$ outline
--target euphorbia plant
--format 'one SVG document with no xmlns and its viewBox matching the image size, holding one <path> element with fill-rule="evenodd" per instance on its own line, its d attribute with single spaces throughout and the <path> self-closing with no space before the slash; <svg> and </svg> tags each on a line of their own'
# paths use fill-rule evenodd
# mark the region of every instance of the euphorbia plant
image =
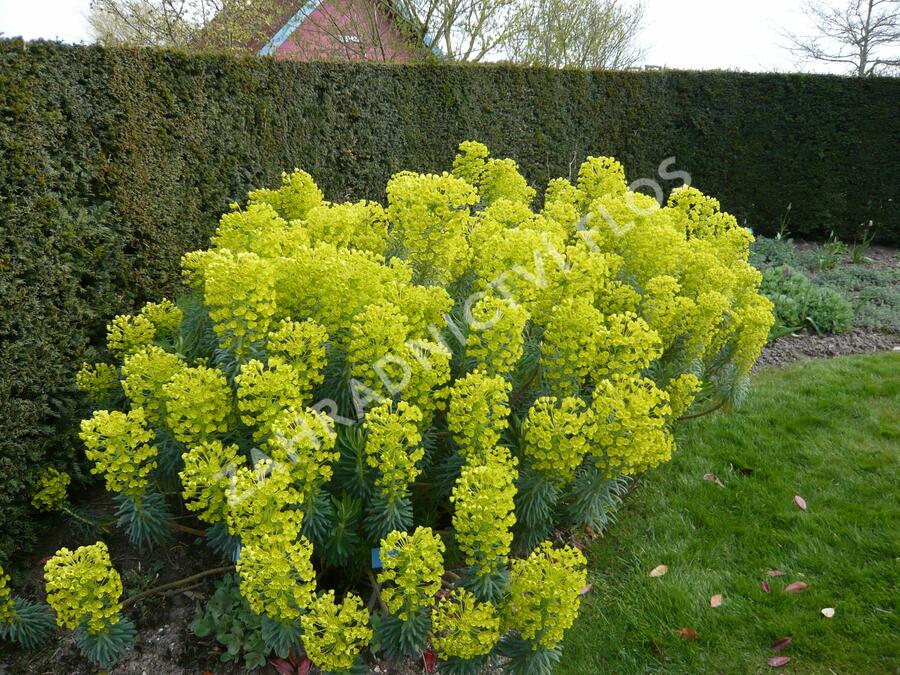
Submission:
<svg viewBox="0 0 900 675">
<path fill-rule="evenodd" d="M 403 171 L 388 182 L 386 203 L 328 203 L 307 173 L 285 174 L 281 188 L 252 192 L 247 205 L 223 215 L 210 248 L 185 255 L 182 268 L 192 293 L 175 303 L 164 301 L 110 323 L 109 346 L 117 363 L 87 365 L 77 380 L 99 407 L 81 429 L 88 456 L 120 501 L 120 522 L 139 546 L 157 544 L 172 529 L 171 502 L 161 496 L 174 486 L 216 550 L 236 564 L 241 593 L 261 621 L 266 646 L 282 658 L 303 652 L 324 671 L 345 672 L 358 666 L 367 647 L 393 657 L 420 654 L 430 641 L 444 671 L 466 673 L 496 662 L 515 672 L 547 672 L 557 663 L 562 635 L 575 619 L 586 574 L 584 557 L 576 547 L 560 545 L 567 532 L 602 529 L 624 478 L 668 460 L 675 447 L 671 428 L 680 417 L 719 407 L 737 397 L 773 323 L 770 303 L 757 293 L 761 276 L 746 262 L 751 233 L 693 187 L 675 190 L 665 205 L 627 189 L 622 165 L 610 158 L 588 157 L 575 182 L 552 180 L 537 210 L 533 191 L 511 160 L 492 160 L 483 144 L 462 143 L 451 172 L 430 176 Z M 67 606 L 65 624 L 87 615 L 90 635 L 103 635 L 103 619 L 118 620 L 112 592 L 106 611 L 83 614 Z"/>
</svg>

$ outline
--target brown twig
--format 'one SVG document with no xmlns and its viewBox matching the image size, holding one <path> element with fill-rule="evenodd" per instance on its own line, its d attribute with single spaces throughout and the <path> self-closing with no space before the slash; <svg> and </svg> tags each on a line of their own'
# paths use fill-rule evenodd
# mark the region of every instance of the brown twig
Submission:
<svg viewBox="0 0 900 675">
<path fill-rule="evenodd" d="M 696 419 L 705 416 L 714 412 L 718 410 L 724 406 L 726 402 L 725 400 L 721 400 L 718 404 L 702 412 L 689 415 L 685 415 L 680 418 L 680 420 Z"/>
<path fill-rule="evenodd" d="M 374 574 L 371 569 L 367 569 L 367 574 L 369 578 L 373 588 L 373 592 L 377 598 L 379 604 L 383 611 L 387 613 L 389 612 L 388 608 L 381 595 L 381 590 L 376 578 Z"/>
<path fill-rule="evenodd" d="M 147 596 L 158 593 L 189 584 L 210 575 L 228 572 L 235 569 L 234 565 L 230 565 L 203 571 L 185 578 L 148 589 L 128 598 L 121 603 L 123 607 L 130 605 Z"/>
<path fill-rule="evenodd" d="M 174 521 L 171 525 L 173 529 L 198 536 L 205 537 L 206 533 L 202 530 L 194 528 L 175 522 Z"/>
<path fill-rule="evenodd" d="M 533 383 L 538 374 L 537 368 L 532 374 L 512 395 L 509 400 L 509 407 L 512 408 L 518 401 L 531 384 Z"/>
</svg>

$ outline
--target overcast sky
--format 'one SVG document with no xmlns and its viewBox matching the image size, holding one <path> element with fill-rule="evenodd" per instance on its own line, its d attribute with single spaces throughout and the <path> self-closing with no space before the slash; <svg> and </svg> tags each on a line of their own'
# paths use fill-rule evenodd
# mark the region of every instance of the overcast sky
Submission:
<svg viewBox="0 0 900 675">
<path fill-rule="evenodd" d="M 791 53 L 783 48 L 784 40 L 780 31 L 786 27 L 802 33 L 809 26 L 800 10 L 801 0 L 646 0 L 646 19 L 641 41 L 648 48 L 645 64 L 690 69 L 722 68 L 756 71 L 814 69 L 796 63 Z M 20 35 L 28 39 L 53 38 L 71 42 L 89 41 L 89 34 L 84 17 L 91 0 L 0 0 L 0 33 L 7 37 Z"/>
</svg>

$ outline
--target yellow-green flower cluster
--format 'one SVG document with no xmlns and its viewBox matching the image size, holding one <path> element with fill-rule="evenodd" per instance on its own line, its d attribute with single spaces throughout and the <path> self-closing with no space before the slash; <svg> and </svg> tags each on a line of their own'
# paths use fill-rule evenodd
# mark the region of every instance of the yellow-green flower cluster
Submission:
<svg viewBox="0 0 900 675">
<path fill-rule="evenodd" d="M 529 316 L 525 308 L 511 300 L 494 296 L 486 296 L 473 305 L 466 346 L 466 355 L 475 361 L 477 368 L 491 375 L 511 376 L 523 354 L 524 337 L 523 333 Z"/>
<path fill-rule="evenodd" d="M 490 158 L 488 148 L 483 144 L 472 141 L 467 141 L 460 144 L 458 153 L 453 162 L 453 175 L 464 180 L 478 188 L 481 204 L 490 205 L 500 199 L 504 199 L 530 205 L 536 194 L 535 190 L 528 185 L 524 177 L 519 173 L 517 163 L 510 159 L 498 159 Z"/>
<path fill-rule="evenodd" d="M 440 599 L 432 615 L 433 645 L 438 656 L 443 660 L 456 659 L 468 660 L 483 656 L 489 653 L 500 639 L 501 621 L 496 609 L 491 603 L 478 601 L 474 594 L 464 588 L 456 588 L 450 595 Z"/>
<path fill-rule="evenodd" d="M 742 308 L 734 312 L 736 326 L 735 349 L 735 361 L 740 372 L 748 373 L 759 356 L 774 322 L 773 304 L 767 297 L 758 294 L 752 293 Z"/>
<path fill-rule="evenodd" d="M 393 404 L 389 398 L 369 410 L 366 415 L 364 426 L 367 432 L 365 449 L 367 466 L 378 470 L 378 475 L 375 479 L 375 484 L 388 503 L 392 504 L 405 495 L 409 484 L 413 482 L 420 473 L 418 464 L 424 456 L 419 429 L 422 419 L 422 413 L 416 406 L 403 401 Z"/>
<path fill-rule="evenodd" d="M 154 423 L 160 423 L 165 419 L 166 407 L 166 398 L 163 393 L 163 387 L 174 375 L 187 366 L 177 355 L 170 353 L 155 345 L 151 345 L 126 357 L 122 369 L 122 387 L 133 406 L 139 406 L 144 408 L 150 421 Z"/>
<path fill-rule="evenodd" d="M 398 362 L 406 351 L 405 341 L 408 334 L 408 327 L 405 317 L 395 305 L 385 302 L 370 305 L 357 316 L 351 326 L 347 355 L 348 360 L 351 364 L 351 376 L 373 391 L 378 392 L 385 386 L 389 389 L 399 387 L 406 377 L 403 364 Z"/>
<path fill-rule="evenodd" d="M 210 524 L 225 523 L 229 512 L 229 496 L 232 485 L 232 479 L 238 468 L 244 465 L 245 461 L 236 445 L 224 445 L 218 438 L 200 443 L 190 448 L 183 456 L 184 467 L 179 475 L 182 483 L 182 494 L 189 511 L 198 511 L 198 518 Z"/>
<path fill-rule="evenodd" d="M 56 613 L 56 619 L 59 626 L 74 629 L 84 625 L 87 631 L 93 635 L 101 635 L 108 631 L 110 626 L 118 623 L 121 609 L 120 598 L 123 590 L 120 576 L 112 566 L 107 545 L 101 541 L 92 545 L 79 547 L 73 552 L 66 548 L 60 549 L 45 565 L 45 574 L 47 601 Z"/>
<path fill-rule="evenodd" d="M 494 574 L 507 559 L 512 541 L 511 527 L 516 523 L 514 499 L 516 492 L 515 482 L 518 476 L 516 460 L 503 448 L 497 448 L 481 463 L 469 463 L 465 464 L 449 498 L 456 507 L 452 520 L 458 543 L 468 565 L 475 566 L 478 575 Z"/>
<path fill-rule="evenodd" d="M 478 370 L 456 380 L 451 389 L 449 409 L 447 418 L 449 430 L 459 447 L 461 455 L 466 458 L 482 458 L 497 445 L 503 432 L 508 426 L 510 384 L 500 376 L 490 376 Z"/>
<path fill-rule="evenodd" d="M 196 443 L 210 438 L 213 434 L 228 431 L 228 420 L 231 414 L 233 393 L 224 375 L 218 370 L 204 366 L 179 369 L 163 387 L 163 394 L 165 398 L 167 426 L 177 440 L 186 443 Z"/>
<path fill-rule="evenodd" d="M 577 185 L 583 196 L 583 204 L 587 206 L 597 199 L 606 195 L 624 195 L 627 189 L 624 168 L 620 162 L 610 157 L 599 157 L 589 156 L 579 169 Z"/>
<path fill-rule="evenodd" d="M 362 650 L 372 641 L 372 631 L 369 625 L 369 616 L 365 606 L 359 597 L 351 593 L 347 594 L 340 604 L 335 604 L 334 591 L 328 591 L 312 602 L 307 613 L 302 616 L 303 645 L 310 660 L 323 671 L 346 671 L 352 668 Z"/>
<path fill-rule="evenodd" d="M 301 494 L 294 488 L 291 474 L 287 467 L 269 460 L 262 460 L 253 468 L 241 467 L 236 470 L 227 494 L 228 502 L 227 524 L 230 534 L 239 536 L 244 546 L 257 544 L 264 547 L 270 544 L 288 545 L 297 540 L 301 529 L 303 514 L 299 509 L 302 504 Z"/>
<path fill-rule="evenodd" d="M 296 620 L 312 601 L 315 593 L 316 575 L 311 561 L 313 550 L 312 545 L 304 536 L 299 541 L 257 540 L 243 547 L 237 565 L 237 570 L 240 576 L 240 592 L 255 613 L 280 622 L 290 622 Z"/>
<path fill-rule="evenodd" d="M 152 343 L 156 334 L 156 327 L 149 318 L 140 314 L 136 316 L 128 315 L 117 315 L 107 326 L 107 346 L 110 351 L 120 356 L 126 356 Z"/>
<path fill-rule="evenodd" d="M 388 215 L 392 227 L 393 245 L 402 248 L 405 258 L 414 270 L 414 280 L 418 283 L 446 284 L 458 278 L 468 266 L 471 253 L 467 240 L 470 217 L 469 207 L 477 201 L 476 190 L 467 183 L 446 173 L 439 175 L 429 175 L 401 172 L 391 178 L 387 185 Z"/>
<path fill-rule="evenodd" d="M 580 465 L 589 448 L 589 440 L 584 428 L 590 425 L 590 412 L 580 398 L 566 397 L 561 400 L 551 396 L 538 398 L 529 411 L 522 429 L 525 453 L 534 468 L 553 481 L 567 482 L 573 478 L 575 471 Z"/>
<path fill-rule="evenodd" d="M 6 574 L 0 565 L 0 624 L 5 623 L 10 623 L 16 618 L 15 608 L 9 585 L 10 581 L 10 577 Z"/>
<path fill-rule="evenodd" d="M 209 260 L 204 273 L 204 300 L 214 324 L 214 328 L 224 347 L 240 353 L 244 352 L 248 344 L 261 340 L 266 334 L 276 309 L 275 268 L 272 262 L 253 253 L 242 252 L 233 254 L 227 250 Z"/>
<path fill-rule="evenodd" d="M 270 437 L 267 443 L 267 448 L 280 468 L 289 474 L 294 482 L 302 503 L 306 502 L 322 485 L 330 480 L 333 471 L 332 466 L 341 455 L 336 448 L 336 435 L 329 417 L 323 413 L 307 408 L 286 408 L 272 420 Z"/>
<path fill-rule="evenodd" d="M 607 316 L 597 332 L 597 337 L 594 344 L 595 352 L 593 374 L 596 378 L 606 377 L 614 373 L 625 374 L 633 374 L 643 370 L 662 355 L 662 346 L 658 334 L 640 317 L 636 313 L 628 312 L 623 314 L 614 314 Z"/>
<path fill-rule="evenodd" d="M 156 467 L 157 448 L 151 444 L 155 434 L 146 426 L 146 413 L 138 406 L 127 413 L 101 410 L 96 411 L 90 419 L 82 420 L 80 436 L 85 445 L 87 458 L 93 462 L 92 473 L 103 475 L 108 490 L 135 498 L 143 494 L 149 482 L 149 475 Z"/>
<path fill-rule="evenodd" d="M 249 194 L 249 202 L 251 206 L 255 204 L 267 204 L 273 207 L 284 220 L 291 220 L 304 219 L 312 208 L 321 204 L 324 198 L 322 193 L 308 173 L 296 168 L 292 173 L 282 173 L 282 185 L 278 190 L 262 189 L 254 191 Z"/>
<path fill-rule="evenodd" d="M 565 395 L 577 395 L 591 370 L 592 360 L 591 355 L 595 351 L 596 337 L 602 321 L 602 315 L 593 305 L 593 298 L 588 295 L 567 298 L 552 310 L 542 341 L 540 362 L 544 381 L 550 390 Z"/>
<path fill-rule="evenodd" d="M 76 375 L 75 383 L 77 388 L 88 395 L 93 402 L 100 402 L 106 399 L 115 389 L 119 383 L 117 369 L 112 364 L 100 363 L 92 364 L 84 363 Z"/>
<path fill-rule="evenodd" d="M 156 337 L 160 337 L 174 333 L 180 326 L 184 318 L 182 310 L 170 300 L 165 299 L 158 303 L 149 302 L 145 304 L 140 313 L 140 315 L 146 318 L 154 325 L 156 332 Z"/>
<path fill-rule="evenodd" d="M 573 547 L 554 548 L 550 542 L 544 542 L 524 560 L 514 560 L 511 566 L 509 600 L 504 609 L 504 627 L 518 630 L 522 637 L 532 642 L 533 649 L 553 649 L 560 643 L 566 630 L 573 624 L 578 612 L 581 591 L 587 580 L 585 556 Z"/>
<path fill-rule="evenodd" d="M 393 531 L 380 542 L 383 569 L 378 578 L 383 587 L 381 595 L 390 612 L 407 621 L 420 610 L 434 606 L 436 592 L 440 590 L 444 570 L 443 561 L 444 545 L 440 537 L 427 527 L 418 527 L 412 535 L 405 532 Z"/>
<path fill-rule="evenodd" d="M 665 390 L 668 395 L 672 419 L 679 419 L 690 407 L 693 402 L 696 395 L 701 389 L 702 383 L 700 379 L 692 373 L 685 373 L 673 379 L 666 386 Z"/>
<path fill-rule="evenodd" d="M 216 232 L 212 239 L 212 244 L 220 249 L 226 249 L 235 253 L 241 252 L 252 253 L 264 258 L 271 258 L 294 253 L 300 246 L 309 245 L 309 236 L 300 223 L 289 223 L 278 215 L 277 211 L 270 205 L 258 203 L 249 205 L 246 211 L 233 211 L 222 216 Z"/>
<path fill-rule="evenodd" d="M 445 410 L 448 393 L 446 385 L 451 379 L 450 361 L 451 355 L 449 350 L 442 344 L 418 340 L 408 342 L 405 354 L 410 367 L 409 380 L 402 390 L 403 399 L 419 408 L 422 413 L 421 429 L 427 428 L 431 423 L 437 410 Z"/>
<path fill-rule="evenodd" d="M 657 387 L 653 381 L 639 376 L 617 375 L 597 383 L 592 404 L 593 429 L 591 435 L 594 445 L 593 454 L 605 459 L 607 470 L 631 475 L 653 467 L 671 458 L 674 442 L 667 425 L 672 416 L 668 394 Z"/>
<path fill-rule="evenodd" d="M 49 512 L 56 511 L 67 504 L 68 497 L 67 492 L 71 479 L 69 473 L 59 471 L 53 467 L 49 467 L 41 473 L 37 492 L 33 495 L 31 503 L 36 509 Z"/>
<path fill-rule="evenodd" d="M 272 421 L 287 407 L 298 409 L 302 408 L 306 402 L 306 397 L 310 392 L 303 391 L 300 375 L 292 365 L 277 357 L 271 357 L 266 365 L 255 359 L 242 365 L 239 373 L 235 378 L 237 389 L 237 404 L 243 423 L 254 429 L 253 436 L 257 441 L 270 435 Z"/>
<path fill-rule="evenodd" d="M 301 398 L 305 400 L 311 396 L 314 390 L 323 380 L 323 369 L 326 364 L 326 344 L 329 336 L 323 326 L 313 320 L 298 322 L 283 319 L 275 325 L 267 338 L 267 348 L 271 356 L 280 357 L 292 365 L 297 372 Z"/>
<path fill-rule="evenodd" d="M 355 203 L 333 204 L 324 204 L 310 209 L 306 216 L 305 227 L 312 241 L 329 243 L 342 248 L 352 248 L 369 251 L 381 255 L 385 254 L 387 243 L 387 216 L 383 206 L 373 202 L 361 201 Z"/>
</svg>

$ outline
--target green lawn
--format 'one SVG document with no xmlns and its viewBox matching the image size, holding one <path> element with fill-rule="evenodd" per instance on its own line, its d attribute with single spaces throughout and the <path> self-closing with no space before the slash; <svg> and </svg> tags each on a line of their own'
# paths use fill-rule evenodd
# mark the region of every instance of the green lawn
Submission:
<svg viewBox="0 0 900 675">
<path fill-rule="evenodd" d="M 819 361 L 758 375 L 746 404 L 738 411 L 684 423 L 677 458 L 642 477 L 606 537 L 589 548 L 593 589 L 586 597 L 579 620 L 566 637 L 560 673 L 739 673 L 770 672 L 771 645 L 786 635 L 793 641 L 781 654 L 791 657 L 786 673 L 897 673 L 900 647 L 898 604 L 900 597 L 900 493 L 897 466 L 900 450 L 900 354 Z M 794 580 L 808 583 L 806 592 L 790 594 L 781 589 Z M 661 563 L 669 567 L 664 577 L 650 578 L 648 572 Z M 678 628 L 692 628 L 699 637 L 695 641 L 680 638 Z M 795 494 L 804 497 L 809 508 L 805 513 L 793 501 Z M 708 472 L 718 475 L 725 488 L 702 478 Z M 723 594 L 722 606 L 710 608 L 710 596 Z M 821 608 L 835 607 L 835 618 L 823 618 Z M 785 570 L 785 577 L 767 577 L 769 569 Z M 771 593 L 760 587 L 768 580 Z"/>
</svg>

